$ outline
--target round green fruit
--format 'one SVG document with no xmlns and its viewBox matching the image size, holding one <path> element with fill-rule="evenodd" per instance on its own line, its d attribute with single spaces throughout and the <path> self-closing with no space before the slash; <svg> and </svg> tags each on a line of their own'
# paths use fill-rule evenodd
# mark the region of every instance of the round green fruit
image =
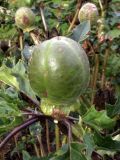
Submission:
<svg viewBox="0 0 120 160">
<path fill-rule="evenodd" d="M 87 3 L 83 5 L 80 10 L 78 16 L 79 21 L 81 22 L 85 21 L 90 20 L 91 24 L 96 23 L 98 18 L 98 14 L 99 16 L 98 11 L 98 10 L 95 4 L 91 3 Z"/>
<path fill-rule="evenodd" d="M 87 56 L 85 52 L 79 44 L 73 40 L 72 39 L 60 36 L 61 37 L 55 37 L 42 43 L 34 48 L 31 59 L 29 65 L 28 73 L 31 86 L 38 96 L 42 98 L 46 98 L 52 102 L 53 104 L 58 105 L 56 104 L 63 105 L 70 104 L 75 102 L 77 98 L 81 95 L 86 88 L 88 84 L 90 75 L 89 66 L 89 62 Z"/>
<path fill-rule="evenodd" d="M 22 7 L 20 8 L 16 11 L 15 18 L 16 25 L 24 31 L 28 31 L 28 32 L 32 30 L 33 30 L 35 21 L 35 15 L 31 9 L 26 7 Z"/>
</svg>

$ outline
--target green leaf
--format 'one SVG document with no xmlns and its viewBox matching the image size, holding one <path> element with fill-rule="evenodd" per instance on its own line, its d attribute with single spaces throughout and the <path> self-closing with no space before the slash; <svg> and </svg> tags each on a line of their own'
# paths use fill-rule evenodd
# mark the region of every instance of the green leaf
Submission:
<svg viewBox="0 0 120 160">
<path fill-rule="evenodd" d="M 10 88 L 6 89 L 8 90 L 0 90 L 0 135 L 4 134 L 4 132 L 7 132 L 15 126 L 21 123 L 22 122 L 21 113 L 19 109 L 19 106 L 23 105 L 23 102 L 18 99 L 17 94 L 13 93 L 10 92 Z"/>
<path fill-rule="evenodd" d="M 23 61 L 20 60 L 13 68 L 9 68 L 3 64 L 1 68 L 0 66 L 0 81 L 1 81 L 10 86 L 12 86 L 16 88 L 18 90 L 24 92 L 29 96 L 30 96 L 34 99 L 36 99 L 35 93 L 33 91 L 30 85 L 29 81 L 28 76 L 25 72 L 26 72 L 25 65 L 24 67 Z"/>
<path fill-rule="evenodd" d="M 30 85 L 29 78 L 28 80 L 28 75 L 25 73 L 26 71 L 25 67 L 22 60 L 21 60 L 13 67 L 12 72 L 13 76 L 15 76 L 19 84 L 19 90 L 24 92 L 28 95 L 34 99 L 36 99 L 35 94 Z"/>
<path fill-rule="evenodd" d="M 83 119 L 83 122 L 92 127 L 95 129 L 99 130 L 104 129 L 109 129 L 113 127 L 114 127 L 115 123 L 115 120 L 112 119 L 108 117 L 106 112 L 105 110 L 99 111 L 98 111 L 93 107 L 95 106 L 92 106 L 85 115 L 84 114 L 82 121 Z"/>
<path fill-rule="evenodd" d="M 118 99 L 114 105 L 106 104 L 106 107 L 107 113 L 109 117 L 113 117 L 117 115 L 120 115 L 120 98 L 118 98 Z"/>
<path fill-rule="evenodd" d="M 16 76 L 15 78 L 12 74 L 12 70 L 4 65 L 1 67 L 0 68 L 0 81 L 1 81 L 9 85 L 9 86 L 13 86 L 17 89 L 19 89 L 19 84 L 16 78 Z"/>
<path fill-rule="evenodd" d="M 71 35 L 70 34 L 70 38 L 71 38 L 76 41 L 79 42 L 80 42 L 86 39 L 88 37 L 87 33 L 88 34 L 90 30 L 90 21 L 87 21 L 80 23 L 73 31 Z"/>
<path fill-rule="evenodd" d="M 92 152 L 93 152 L 95 148 L 95 144 L 93 138 L 93 137 L 90 133 L 86 133 L 83 138 L 83 141 L 86 147 L 86 154 L 88 158 L 90 158 L 92 154 Z"/>
<path fill-rule="evenodd" d="M 111 30 L 107 33 L 109 37 L 110 36 L 112 39 L 117 38 L 120 36 L 120 30 L 118 29 L 113 29 Z"/>
<path fill-rule="evenodd" d="M 106 150 L 110 151 L 108 150 L 115 151 L 120 151 L 120 141 L 113 140 L 112 137 L 108 136 L 104 137 L 99 134 L 96 132 L 93 137 L 94 139 L 95 144 L 96 144 L 98 149 Z"/>
</svg>

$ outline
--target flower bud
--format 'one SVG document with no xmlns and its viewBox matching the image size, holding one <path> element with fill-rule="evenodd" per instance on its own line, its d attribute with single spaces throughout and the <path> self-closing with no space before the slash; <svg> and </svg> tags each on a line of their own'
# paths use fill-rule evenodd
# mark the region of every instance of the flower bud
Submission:
<svg viewBox="0 0 120 160">
<path fill-rule="evenodd" d="M 85 21 L 90 20 L 91 24 L 96 23 L 98 18 L 98 10 L 95 4 L 91 3 L 87 3 L 83 5 L 80 10 L 78 16 L 79 21 L 81 22 Z"/>
<path fill-rule="evenodd" d="M 34 29 L 35 15 L 30 8 L 24 7 L 22 7 L 18 9 L 15 15 L 15 19 L 16 25 L 24 31 L 28 31 L 28 32 Z"/>
</svg>

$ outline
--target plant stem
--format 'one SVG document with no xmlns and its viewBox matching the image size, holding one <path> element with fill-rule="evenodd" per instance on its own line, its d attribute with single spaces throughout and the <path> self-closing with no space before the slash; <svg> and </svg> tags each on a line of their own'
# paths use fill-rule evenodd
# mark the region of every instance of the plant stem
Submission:
<svg viewBox="0 0 120 160">
<path fill-rule="evenodd" d="M 103 65 L 102 73 L 101 84 L 101 88 L 104 89 L 105 83 L 105 74 L 106 70 L 107 62 L 109 55 L 109 49 L 107 48 L 106 47 L 105 54 Z"/>
<path fill-rule="evenodd" d="M 20 94 L 22 97 L 22 99 L 26 101 L 33 106 L 34 104 L 35 107 L 39 107 L 40 106 L 39 101 L 38 101 L 34 99 L 33 99 L 24 92 L 22 91 L 21 90 Z"/>
<path fill-rule="evenodd" d="M 40 7 L 40 11 L 42 20 L 44 27 L 46 33 L 48 33 L 48 29 L 45 18 L 44 13 L 42 7 Z"/>
<path fill-rule="evenodd" d="M 99 0 L 99 3 L 101 11 L 103 11 L 103 6 L 101 0 Z"/>
<path fill-rule="evenodd" d="M 68 34 L 74 26 L 75 23 L 78 16 L 79 10 L 78 8 L 77 10 L 71 24 L 70 23 L 70 27 L 68 29 Z"/>
<path fill-rule="evenodd" d="M 20 31 L 19 42 L 21 52 L 23 49 L 23 33 L 24 32 Z"/>
<path fill-rule="evenodd" d="M 65 118 L 64 123 L 68 129 L 68 144 L 70 145 L 72 138 L 72 130 L 71 125 Z"/>
<path fill-rule="evenodd" d="M 37 138 L 40 145 L 41 157 L 42 157 L 46 156 L 44 148 L 42 143 L 41 134 L 37 135 Z"/>
<path fill-rule="evenodd" d="M 57 123 L 55 123 L 55 136 L 56 148 L 56 152 L 60 147 L 60 141 L 59 128 Z"/>
<path fill-rule="evenodd" d="M 30 35 L 33 41 L 36 45 L 40 43 L 39 39 L 38 38 L 32 30 L 30 33 Z"/>
<path fill-rule="evenodd" d="M 36 144 L 34 144 L 34 146 L 37 158 L 40 158 L 40 154 Z"/>
<path fill-rule="evenodd" d="M 82 0 L 78 0 L 77 6 L 77 10 L 75 14 L 71 24 L 70 23 L 70 27 L 68 29 L 68 34 L 74 26 L 75 23 L 78 17 L 78 15 L 82 2 Z"/>
<path fill-rule="evenodd" d="M 47 145 L 48 153 L 52 152 L 51 151 L 50 146 L 50 144 L 49 131 L 49 126 L 48 119 L 46 119 L 46 135 Z"/>
<path fill-rule="evenodd" d="M 93 79 L 92 90 L 91 102 L 91 106 L 93 103 L 95 94 L 96 84 L 98 75 L 99 65 L 99 54 L 95 54 L 95 65 L 92 81 Z"/>
<path fill-rule="evenodd" d="M 113 137 L 118 135 L 119 133 L 120 135 L 120 129 L 118 129 L 118 130 L 112 133 L 111 136 Z"/>
<path fill-rule="evenodd" d="M 38 121 L 39 121 L 39 119 L 35 117 L 29 119 L 21 125 L 17 127 L 11 132 L 7 135 L 7 136 L 0 144 L 0 148 L 1 150 L 3 146 L 13 137 L 14 137 L 15 133 L 16 134 L 23 129 Z"/>
</svg>

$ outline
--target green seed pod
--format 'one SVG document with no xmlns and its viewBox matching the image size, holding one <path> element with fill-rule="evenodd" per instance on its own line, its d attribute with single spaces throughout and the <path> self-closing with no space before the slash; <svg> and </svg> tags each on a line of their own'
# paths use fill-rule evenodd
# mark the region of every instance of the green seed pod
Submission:
<svg viewBox="0 0 120 160">
<path fill-rule="evenodd" d="M 35 15 L 30 8 L 24 7 L 22 7 L 18 9 L 15 15 L 15 19 L 16 25 L 24 31 L 24 32 L 28 32 L 34 29 L 35 17 Z"/>
<path fill-rule="evenodd" d="M 91 24 L 93 24 L 97 22 L 98 17 L 99 13 L 98 15 L 98 10 L 95 4 L 91 3 L 87 3 L 83 5 L 80 10 L 78 16 L 79 21 L 81 22 L 85 21 L 90 20 Z"/>
<path fill-rule="evenodd" d="M 79 96 L 83 93 L 86 88 L 88 84 L 90 75 L 89 68 L 89 62 L 87 56 L 85 52 L 80 45 L 75 41 L 69 38 L 68 38 L 61 36 L 59 37 L 55 37 L 42 43 L 34 48 L 31 59 L 29 65 L 28 73 L 31 86 L 38 96 L 42 98 L 46 98 L 56 105 L 58 104 L 61 105 L 65 105 L 74 103 Z"/>
</svg>

